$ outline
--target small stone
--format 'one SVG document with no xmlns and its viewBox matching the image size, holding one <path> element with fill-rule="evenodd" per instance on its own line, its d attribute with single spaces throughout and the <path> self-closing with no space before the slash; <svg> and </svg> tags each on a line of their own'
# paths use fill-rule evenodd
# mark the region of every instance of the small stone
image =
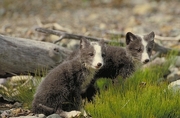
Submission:
<svg viewBox="0 0 180 118">
<path fill-rule="evenodd" d="M 88 20 L 94 20 L 98 19 L 99 15 L 95 13 L 93 13 L 88 16 Z"/>
<path fill-rule="evenodd" d="M 6 83 L 7 79 L 5 78 L 0 78 L 0 84 L 2 84 Z"/>
<path fill-rule="evenodd" d="M 144 65 L 143 64 L 143 68 L 147 68 L 147 67 L 160 65 L 164 64 L 166 61 L 166 59 L 164 57 L 160 58 L 158 57 L 156 58 L 150 62 Z"/>
<path fill-rule="evenodd" d="M 13 105 L 14 108 L 18 108 L 22 106 L 22 103 L 17 102 L 16 101 Z"/>
<path fill-rule="evenodd" d="M 99 27 L 101 30 L 106 29 L 106 25 L 107 24 L 101 23 L 100 22 Z"/>
<path fill-rule="evenodd" d="M 81 112 L 80 111 L 72 110 L 74 111 L 66 112 L 66 113 L 68 117 L 77 117 L 81 115 Z"/>
<path fill-rule="evenodd" d="M 0 11 L 0 16 L 3 16 L 5 13 L 6 12 L 5 9 L 1 8 Z"/>
<path fill-rule="evenodd" d="M 180 71 L 176 72 L 173 72 L 167 76 L 167 80 L 168 82 L 172 82 L 180 79 Z"/>
<path fill-rule="evenodd" d="M 175 92 L 180 91 L 180 80 L 175 80 L 177 81 L 172 82 L 168 85 L 168 89 L 173 90 Z"/>
<path fill-rule="evenodd" d="M 139 4 L 134 7 L 133 11 L 135 14 L 142 15 L 150 13 L 154 10 L 155 10 L 155 8 L 156 4 L 150 3 L 146 3 L 142 4 Z"/>
<path fill-rule="evenodd" d="M 6 118 L 10 116 L 11 112 L 11 110 L 4 110 L 6 111 L 2 111 L 0 115 L 1 118 Z"/>
<path fill-rule="evenodd" d="M 45 118 L 45 115 L 43 114 L 38 114 L 38 118 Z"/>
<path fill-rule="evenodd" d="M 177 56 L 176 59 L 175 65 L 176 67 L 180 67 L 180 56 Z"/>
<path fill-rule="evenodd" d="M 63 118 L 61 117 L 57 114 L 52 114 L 47 117 L 45 118 Z"/>
<path fill-rule="evenodd" d="M 12 111 L 12 115 L 13 114 L 16 116 L 22 112 L 22 109 L 20 108 L 16 108 L 18 109 L 13 109 Z"/>
<path fill-rule="evenodd" d="M 172 73 L 178 72 L 178 68 L 177 68 L 173 65 L 172 64 L 169 68 L 169 71 Z"/>
</svg>

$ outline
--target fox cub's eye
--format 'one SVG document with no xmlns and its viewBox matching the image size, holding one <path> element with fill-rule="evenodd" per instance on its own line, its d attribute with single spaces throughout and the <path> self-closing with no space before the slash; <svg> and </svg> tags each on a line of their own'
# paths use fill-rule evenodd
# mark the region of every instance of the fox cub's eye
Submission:
<svg viewBox="0 0 180 118">
<path fill-rule="evenodd" d="M 105 53 L 102 53 L 102 57 L 105 57 L 106 56 Z"/>
<path fill-rule="evenodd" d="M 152 51 L 151 50 L 151 48 L 148 48 L 148 52 Z"/>
<path fill-rule="evenodd" d="M 91 52 L 90 51 L 89 56 L 93 56 L 95 55 Z"/>
<path fill-rule="evenodd" d="M 137 52 L 141 52 L 142 51 L 141 48 L 137 48 L 135 49 Z"/>
<path fill-rule="evenodd" d="M 140 47 L 139 49 L 137 49 L 138 52 L 142 52 L 141 51 Z"/>
</svg>

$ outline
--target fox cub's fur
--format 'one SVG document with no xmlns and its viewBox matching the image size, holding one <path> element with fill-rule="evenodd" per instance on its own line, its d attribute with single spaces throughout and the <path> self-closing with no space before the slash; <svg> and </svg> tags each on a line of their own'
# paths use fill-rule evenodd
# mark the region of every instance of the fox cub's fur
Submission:
<svg viewBox="0 0 180 118">
<path fill-rule="evenodd" d="M 88 101 L 91 101 L 93 96 L 96 94 L 96 89 L 94 86 L 95 81 L 99 78 L 109 78 L 113 80 L 119 76 L 120 76 L 125 79 L 126 78 L 130 76 L 136 69 L 137 67 L 135 66 L 140 64 L 140 63 L 144 64 L 149 62 L 150 61 L 150 57 L 153 49 L 154 41 L 155 34 L 152 32 L 148 34 L 142 36 L 140 35 L 136 35 L 130 32 L 129 31 L 126 35 L 126 48 L 114 46 L 107 46 L 107 49 L 105 59 L 105 63 L 103 67 L 95 74 L 94 78 L 91 82 L 91 83 L 85 92 L 82 92 L 82 97 L 88 99 Z"/>
<path fill-rule="evenodd" d="M 49 115 L 53 113 L 57 113 L 61 116 L 65 117 L 64 115 L 64 111 L 81 110 L 82 106 L 81 95 L 81 91 L 85 89 L 90 83 L 94 75 L 95 71 L 101 68 L 104 64 L 104 60 L 102 56 L 105 55 L 105 45 L 103 41 L 97 42 L 89 42 L 89 41 L 85 39 L 81 39 L 80 44 L 80 48 L 76 56 L 71 60 L 64 61 L 64 62 L 52 70 L 50 72 L 40 84 L 36 91 L 32 105 L 32 111 L 35 113 L 42 113 L 46 115 Z"/>
</svg>

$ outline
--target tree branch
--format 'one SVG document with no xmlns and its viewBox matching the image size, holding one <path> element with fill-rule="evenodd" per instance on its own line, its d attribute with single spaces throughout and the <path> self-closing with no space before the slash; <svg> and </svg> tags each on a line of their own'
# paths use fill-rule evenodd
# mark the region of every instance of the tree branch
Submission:
<svg viewBox="0 0 180 118">
<path fill-rule="evenodd" d="M 175 37 L 164 37 L 156 35 L 155 38 L 155 39 L 163 41 L 180 41 L 180 35 L 179 35 Z"/>
<path fill-rule="evenodd" d="M 59 42 L 60 41 L 65 38 L 70 39 L 80 40 L 82 37 L 86 37 L 85 38 L 90 40 L 93 41 L 97 41 L 102 40 L 102 38 L 98 38 L 89 36 L 79 35 L 69 33 L 61 31 L 53 30 L 46 29 L 42 28 L 36 28 L 35 30 L 39 32 L 46 33 L 47 34 L 51 34 L 55 35 L 60 36 L 60 39 L 54 42 L 55 43 Z M 107 43 L 111 42 L 120 43 L 116 41 L 105 40 L 106 44 Z"/>
<path fill-rule="evenodd" d="M 51 30 L 42 28 L 36 28 L 36 31 L 48 34 L 52 34 L 54 35 L 61 36 L 59 40 L 55 41 L 55 43 L 56 43 L 63 39 L 64 38 L 70 39 L 74 39 L 78 40 L 82 38 L 83 37 L 84 37 L 88 39 L 94 41 L 98 41 L 102 39 L 100 38 L 93 37 L 81 35 L 77 35 L 65 32 L 55 30 Z M 160 44 L 155 43 L 154 50 L 155 51 L 159 52 L 159 54 L 166 54 L 170 51 L 174 49 L 167 48 L 159 45 Z M 108 43 L 111 43 L 109 42 L 114 43 L 121 43 L 121 44 L 124 42 L 113 41 L 109 40 L 105 40 L 107 44 Z M 178 51 L 178 55 L 180 55 L 180 51 Z M 160 37 L 155 37 L 158 38 Z"/>
</svg>

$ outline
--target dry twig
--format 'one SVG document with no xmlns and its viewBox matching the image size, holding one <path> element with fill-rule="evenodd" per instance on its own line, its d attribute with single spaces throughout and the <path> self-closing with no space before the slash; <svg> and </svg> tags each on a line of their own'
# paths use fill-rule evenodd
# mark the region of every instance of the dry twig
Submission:
<svg viewBox="0 0 180 118">
<path fill-rule="evenodd" d="M 74 39 L 78 40 L 82 38 L 83 37 L 84 37 L 88 39 L 93 41 L 97 41 L 101 40 L 101 38 L 89 37 L 91 36 L 78 35 L 65 32 L 55 30 L 51 30 L 42 28 L 36 28 L 36 31 L 48 34 L 52 34 L 55 35 L 60 36 L 60 39 L 54 42 L 56 43 L 60 41 L 65 38 L 70 39 Z M 161 54 L 165 54 L 174 49 L 167 48 L 160 45 L 156 43 L 155 42 L 154 51 L 158 52 L 158 55 L 155 56 L 157 56 Z M 107 40 L 105 40 L 107 44 L 108 43 L 110 42 L 113 43 L 122 43 L 122 42 Z M 180 54 L 180 50 L 178 54 L 179 56 Z"/>
<path fill-rule="evenodd" d="M 60 41 L 65 38 L 69 39 L 73 39 L 78 40 L 82 38 L 82 37 L 86 37 L 84 38 L 94 41 L 98 41 L 103 39 L 101 38 L 92 37 L 90 36 L 78 35 L 65 32 L 55 30 L 51 30 L 42 28 L 36 28 L 35 30 L 39 32 L 46 33 L 47 34 L 51 34 L 56 35 L 61 37 L 56 41 L 53 43 L 56 43 Z M 120 43 L 116 41 L 105 40 L 106 44 L 107 43 L 111 42 Z"/>
<path fill-rule="evenodd" d="M 180 41 L 180 35 L 179 35 L 175 37 L 165 37 L 157 35 L 156 34 L 155 39 L 163 41 Z"/>
</svg>

